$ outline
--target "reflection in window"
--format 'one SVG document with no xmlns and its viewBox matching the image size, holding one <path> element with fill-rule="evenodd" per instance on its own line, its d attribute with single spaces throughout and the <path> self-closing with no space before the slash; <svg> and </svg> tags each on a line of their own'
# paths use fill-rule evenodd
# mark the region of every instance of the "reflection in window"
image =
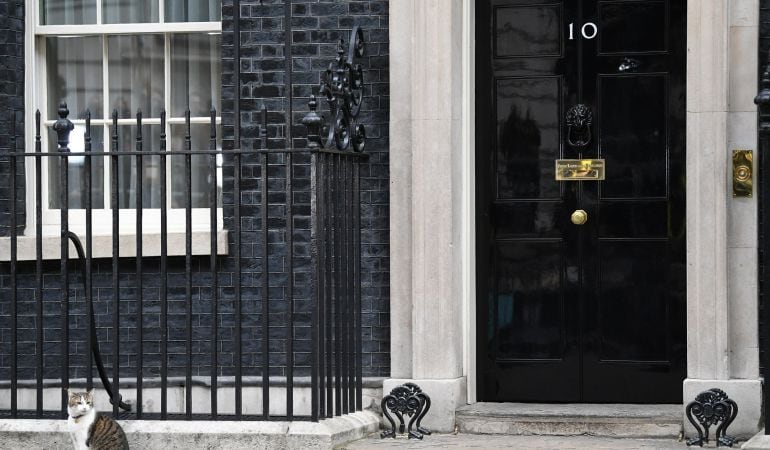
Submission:
<svg viewBox="0 0 770 450">
<path fill-rule="evenodd" d="M 96 24 L 96 4 L 97 0 L 40 0 L 40 12 L 41 16 L 40 21 L 40 25 L 71 25 Z"/>
<path fill-rule="evenodd" d="M 211 183 L 210 170 L 212 166 L 212 161 L 210 155 L 199 154 L 191 156 L 191 172 L 190 176 L 192 203 L 192 208 L 209 208 L 210 196 Z M 171 194 L 172 208 L 186 208 L 186 200 L 185 179 L 187 175 L 185 171 L 185 157 L 180 155 L 170 157 L 171 163 Z M 192 124 L 191 129 L 191 150 L 208 150 L 210 146 L 210 124 Z M 172 129 L 170 146 L 171 152 L 185 150 L 185 141 L 186 127 L 182 125 L 173 125 Z M 222 191 L 222 155 L 218 154 L 214 162 L 217 172 L 217 205 L 221 207 L 222 201 L 221 197 Z M 217 149 L 221 150 L 220 130 L 218 126 L 217 135 Z"/>
<path fill-rule="evenodd" d="M 119 23 L 157 23 L 159 20 L 159 9 L 158 0 L 102 0 L 103 22 L 108 24 Z"/>
<path fill-rule="evenodd" d="M 143 151 L 158 151 L 162 131 L 168 136 L 168 152 L 184 149 L 184 118 L 186 109 L 191 111 L 193 150 L 209 150 L 209 124 L 211 107 L 221 110 L 221 0 L 40 0 L 40 25 L 80 25 L 77 35 L 56 36 L 46 33 L 40 35 L 36 50 L 44 61 L 40 98 L 46 99 L 41 111 L 48 151 L 56 152 L 56 138 L 51 129 L 61 102 L 66 102 L 76 128 L 70 136 L 72 152 L 83 151 L 82 137 L 86 112 L 90 110 L 92 122 L 93 151 L 101 151 L 111 149 L 112 111 L 118 112 L 118 151 L 135 151 L 137 143 L 136 114 L 140 109 L 143 116 Z M 117 172 L 119 208 L 135 208 L 137 204 L 138 184 L 142 185 L 142 207 L 160 209 L 160 156 L 145 155 L 140 168 L 135 156 L 119 156 Z M 208 155 L 194 155 L 191 182 L 193 207 L 208 208 L 211 192 L 210 159 Z M 111 209 L 110 157 L 99 156 L 92 159 L 93 208 Z M 186 207 L 184 157 L 168 157 L 167 164 L 168 208 Z M 70 208 L 83 208 L 85 204 L 84 156 L 70 156 L 68 166 L 68 199 Z M 60 208 L 63 189 L 60 178 L 60 158 L 49 158 L 47 162 L 47 206 L 51 209 Z M 152 33 L 127 32 L 123 27 L 111 35 L 109 27 L 92 27 L 101 24 L 128 24 L 153 25 Z M 173 33 L 163 27 L 164 22 L 196 22 L 196 32 Z M 217 201 L 221 205 L 221 156 L 213 163 L 218 172 Z M 160 120 L 162 110 L 167 112 L 167 129 L 161 131 Z"/>
<path fill-rule="evenodd" d="M 53 120 L 58 117 L 57 112 L 60 101 L 66 102 L 70 111 L 70 118 L 83 119 L 88 108 L 95 117 L 101 116 L 103 112 L 102 38 L 97 36 L 79 37 L 51 37 L 46 40 L 47 87 L 48 117 Z"/>
<path fill-rule="evenodd" d="M 165 0 L 165 5 L 166 21 L 171 22 L 198 22 L 217 21 L 221 20 L 221 0 Z"/>
<path fill-rule="evenodd" d="M 74 209 L 82 209 L 86 207 L 86 177 L 85 164 L 86 156 L 68 156 L 68 183 L 67 187 L 69 208 Z M 61 197 L 64 187 L 60 176 L 61 158 L 55 157 L 50 157 L 46 159 L 48 166 L 48 208 L 58 210 L 61 206 Z M 95 156 L 91 158 L 92 207 L 96 209 L 104 208 L 104 157 Z M 84 136 L 85 125 L 76 125 L 70 135 L 70 142 L 69 147 L 71 152 L 85 152 L 85 146 Z M 104 146 L 102 127 L 92 127 L 92 152 L 103 152 Z M 56 133 L 49 127 L 49 152 L 55 153 L 57 149 Z"/>
</svg>

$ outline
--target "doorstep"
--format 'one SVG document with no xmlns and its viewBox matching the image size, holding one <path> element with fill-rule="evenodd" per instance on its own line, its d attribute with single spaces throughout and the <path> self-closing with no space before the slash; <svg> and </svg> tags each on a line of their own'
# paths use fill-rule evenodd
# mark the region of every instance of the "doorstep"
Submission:
<svg viewBox="0 0 770 450">
<path fill-rule="evenodd" d="M 540 404 L 518 403 L 485 403 L 481 402 L 461 407 L 456 410 L 456 419 L 459 432 L 473 434 L 541 435 L 558 435 L 562 436 L 583 435 L 606 437 L 678 439 L 682 433 L 683 415 L 682 405 L 585 404 Z"/>
<path fill-rule="evenodd" d="M 675 439 L 646 439 L 585 436 L 527 436 L 463 434 L 436 434 L 425 436 L 423 440 L 409 439 L 402 435 L 395 439 L 389 438 L 381 439 L 377 433 L 365 439 L 353 442 L 337 447 L 338 450 L 374 450 L 461 449 L 486 450 L 498 449 L 537 450 L 551 449 L 559 450 L 687 450 L 693 448 Z"/>
</svg>

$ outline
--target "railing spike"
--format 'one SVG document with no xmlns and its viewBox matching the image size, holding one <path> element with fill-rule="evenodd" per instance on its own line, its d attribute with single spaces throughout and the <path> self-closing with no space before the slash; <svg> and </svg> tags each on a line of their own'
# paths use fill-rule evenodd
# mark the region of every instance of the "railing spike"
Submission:
<svg viewBox="0 0 770 450">
<path fill-rule="evenodd" d="M 86 143 L 90 143 L 92 138 L 91 137 L 91 114 L 90 109 L 86 109 L 85 114 L 85 130 L 84 139 Z M 87 145 L 85 148 L 89 151 L 90 151 L 90 147 Z"/>
<path fill-rule="evenodd" d="M 137 135 L 136 139 L 138 143 L 142 141 L 142 114 L 141 109 L 138 109 L 137 112 L 136 116 L 137 126 Z"/>
<path fill-rule="evenodd" d="M 210 136 L 211 140 L 216 139 L 217 132 L 216 131 L 216 112 L 215 108 L 212 107 L 210 111 Z"/>
</svg>

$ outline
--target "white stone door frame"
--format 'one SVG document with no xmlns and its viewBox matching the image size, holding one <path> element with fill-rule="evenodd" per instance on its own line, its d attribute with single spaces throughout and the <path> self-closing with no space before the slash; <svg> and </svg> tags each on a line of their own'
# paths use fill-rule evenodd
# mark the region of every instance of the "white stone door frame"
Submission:
<svg viewBox="0 0 770 450">
<path fill-rule="evenodd" d="M 392 383 L 405 379 L 436 383 L 435 388 L 452 394 L 444 407 L 451 416 L 438 419 L 434 427 L 451 431 L 454 406 L 476 400 L 475 286 L 474 65 L 474 0 L 390 0 L 390 76 L 391 84 L 390 153 L 391 351 Z M 756 203 L 753 199 L 732 199 L 729 189 L 731 148 L 756 149 L 756 109 L 752 103 L 757 84 L 758 0 L 688 0 L 687 27 L 687 316 L 688 378 L 684 386 L 685 400 L 704 385 L 728 387 L 741 404 L 742 415 L 733 427 L 733 432 L 746 434 L 756 430 L 760 408 L 756 308 L 757 304 Z"/>
</svg>

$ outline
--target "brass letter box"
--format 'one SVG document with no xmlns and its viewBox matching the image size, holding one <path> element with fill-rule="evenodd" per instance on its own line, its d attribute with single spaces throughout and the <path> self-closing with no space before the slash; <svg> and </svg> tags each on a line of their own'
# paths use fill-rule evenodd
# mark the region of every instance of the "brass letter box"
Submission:
<svg viewBox="0 0 770 450">
<path fill-rule="evenodd" d="M 558 181 L 600 181 L 605 179 L 605 159 L 559 159 L 555 161 L 555 179 Z"/>
</svg>

